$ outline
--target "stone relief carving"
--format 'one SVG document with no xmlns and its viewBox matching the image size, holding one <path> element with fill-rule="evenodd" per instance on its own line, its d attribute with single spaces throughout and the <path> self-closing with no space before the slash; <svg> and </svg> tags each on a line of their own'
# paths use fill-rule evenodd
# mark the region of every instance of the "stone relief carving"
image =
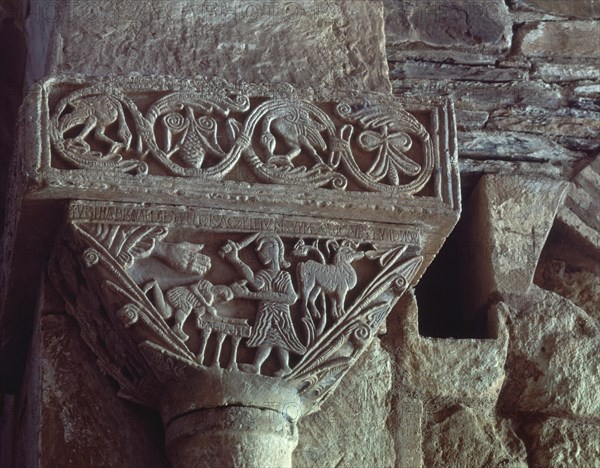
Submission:
<svg viewBox="0 0 600 468">
<path fill-rule="evenodd" d="M 417 244 L 345 239 L 325 236 L 311 237 L 260 231 L 252 233 L 235 231 L 216 233 L 164 224 L 114 223 L 81 220 L 72 221 L 51 263 L 50 276 L 69 304 L 69 309 L 83 324 L 83 335 L 98 355 L 102 368 L 119 382 L 126 397 L 151 406 L 156 402 L 157 383 L 183 382 L 195 373 L 228 372 L 281 380 L 298 391 L 309 409 L 326 397 L 373 337 L 392 307 L 409 284 L 422 261 Z"/>
<path fill-rule="evenodd" d="M 84 88 L 65 96 L 54 106 L 49 125 L 49 135 L 57 157 L 74 168 L 142 174 L 167 175 L 215 181 L 226 180 L 237 166 L 244 165 L 259 181 L 285 185 L 290 184 L 337 189 L 416 194 L 430 181 L 434 167 L 435 149 L 432 136 L 416 117 L 388 98 L 313 103 L 294 97 L 265 97 L 240 94 L 232 95 L 186 91 L 166 93 L 151 103 L 135 101 L 132 93 L 126 93 L 113 86 Z"/>
</svg>

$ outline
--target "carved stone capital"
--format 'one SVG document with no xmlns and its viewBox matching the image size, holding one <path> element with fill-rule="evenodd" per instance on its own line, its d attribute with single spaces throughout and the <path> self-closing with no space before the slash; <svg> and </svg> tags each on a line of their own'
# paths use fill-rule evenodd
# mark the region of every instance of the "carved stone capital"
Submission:
<svg viewBox="0 0 600 468">
<path fill-rule="evenodd" d="M 296 421 L 320 407 L 372 340 L 403 292 L 417 281 L 458 219 L 459 203 L 452 107 L 447 103 L 407 102 L 381 94 L 321 96 L 286 86 L 232 85 L 219 81 L 134 78 L 87 83 L 76 79 L 49 80 L 28 98 L 37 120 L 34 141 L 22 139 L 26 169 L 34 181 L 26 197 L 50 203 L 68 197 L 68 216 L 50 261 L 49 274 L 104 372 L 119 382 L 119 396 L 159 410 L 165 424 L 168 454 L 175 466 L 200 465 L 210 459 L 226 467 L 253 454 L 252 465 L 289 465 L 297 439 Z M 267 455 L 278 446 L 277 457 Z"/>
<path fill-rule="evenodd" d="M 307 218 L 295 220 L 248 213 L 197 208 L 79 201 L 70 203 L 68 225 L 51 260 L 51 277 L 81 325 L 84 337 L 96 352 L 103 368 L 120 383 L 122 396 L 149 406 L 160 407 L 165 422 L 190 409 L 234 404 L 259 407 L 295 405 L 296 417 L 312 412 L 333 389 L 373 337 L 400 295 L 410 284 L 422 261 L 419 229 L 372 224 L 347 223 L 342 229 L 338 222 Z"/>
</svg>

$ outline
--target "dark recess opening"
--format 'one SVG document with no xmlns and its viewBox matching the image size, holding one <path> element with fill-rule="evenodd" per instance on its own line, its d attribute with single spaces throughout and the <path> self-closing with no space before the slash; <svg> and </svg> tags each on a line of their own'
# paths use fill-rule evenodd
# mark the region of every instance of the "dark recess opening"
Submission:
<svg viewBox="0 0 600 468">
<path fill-rule="evenodd" d="M 481 254 L 476 245 L 466 239 L 470 221 L 470 217 L 462 216 L 458 224 L 448 238 L 440 251 L 427 270 L 415 289 L 419 310 L 419 330 L 420 334 L 427 337 L 442 338 L 488 338 L 487 315 L 484 313 L 470 314 L 462 299 L 464 293 L 463 288 L 471 288 L 462 277 L 462 272 L 471 267 L 476 255 Z"/>
</svg>

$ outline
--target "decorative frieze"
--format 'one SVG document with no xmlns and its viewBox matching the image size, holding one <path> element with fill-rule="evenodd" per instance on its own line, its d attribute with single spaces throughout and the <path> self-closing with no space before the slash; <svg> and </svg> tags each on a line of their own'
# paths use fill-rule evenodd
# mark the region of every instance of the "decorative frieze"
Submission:
<svg viewBox="0 0 600 468">
<path fill-rule="evenodd" d="M 326 215 L 344 210 L 355 218 L 385 221 L 402 206 L 418 210 L 417 206 L 458 208 L 458 199 L 451 187 L 456 181 L 456 167 L 452 156 L 456 150 L 452 108 L 445 100 L 406 100 L 378 93 L 355 94 L 341 93 L 320 94 L 309 90 L 297 90 L 288 85 L 233 85 L 221 80 L 130 77 L 106 79 L 90 82 L 80 79 L 54 78 L 39 84 L 26 100 L 25 114 L 33 121 L 22 136 L 20 148 L 25 172 L 31 180 L 30 197 L 40 199 L 105 197 L 109 189 L 112 200 L 123 201 L 141 200 L 162 203 L 231 208 L 240 203 L 263 206 L 273 200 L 273 209 L 286 214 L 292 211 L 313 214 L 316 210 Z"/>
<path fill-rule="evenodd" d="M 52 109 L 48 129 L 53 150 L 51 166 L 58 167 L 65 162 L 72 168 L 189 177 L 217 181 L 236 176 L 234 169 L 243 163 L 252 176 L 265 183 L 305 185 L 309 186 L 413 194 L 423 189 L 432 176 L 435 155 L 433 137 L 416 117 L 388 98 L 354 99 L 343 101 L 310 103 L 296 96 L 278 97 L 253 96 L 246 94 L 206 94 L 192 90 L 169 92 L 147 104 L 148 93 L 127 92 L 117 85 L 84 88 L 64 96 Z"/>
</svg>

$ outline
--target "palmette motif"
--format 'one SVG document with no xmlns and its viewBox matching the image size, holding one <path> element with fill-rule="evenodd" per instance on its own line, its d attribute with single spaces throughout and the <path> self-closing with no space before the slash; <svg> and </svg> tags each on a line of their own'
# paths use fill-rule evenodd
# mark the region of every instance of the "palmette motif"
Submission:
<svg viewBox="0 0 600 468">
<path fill-rule="evenodd" d="M 297 391 L 309 411 L 330 393 L 371 340 L 415 274 L 422 260 L 417 245 L 400 244 L 392 248 L 379 249 L 376 243 L 334 239 L 288 237 L 269 232 L 243 233 L 224 233 L 209 247 L 202 243 L 172 240 L 171 227 L 104 223 L 72 222 L 55 252 L 49 275 L 67 301 L 69 311 L 83 324 L 82 335 L 97 355 L 102 369 L 119 382 L 122 396 L 155 407 L 160 386 L 184 381 L 196 373 L 229 373 L 252 374 L 267 379 L 280 379 Z"/>
<path fill-rule="evenodd" d="M 409 194 L 415 194 L 423 189 L 432 176 L 436 151 L 430 134 L 414 115 L 401 108 L 398 103 L 379 102 L 375 99 L 332 103 L 313 103 L 290 97 L 233 96 L 184 91 L 168 93 L 149 105 L 134 102 L 133 98 L 113 88 L 91 87 L 74 92 L 61 99 L 55 107 L 49 123 L 49 134 L 53 148 L 61 160 L 74 168 L 98 171 L 111 171 L 139 174 L 168 175 L 214 181 L 226 180 L 237 165 L 247 167 L 256 179 L 264 183 L 300 185 L 345 190 L 360 190 Z"/>
</svg>

